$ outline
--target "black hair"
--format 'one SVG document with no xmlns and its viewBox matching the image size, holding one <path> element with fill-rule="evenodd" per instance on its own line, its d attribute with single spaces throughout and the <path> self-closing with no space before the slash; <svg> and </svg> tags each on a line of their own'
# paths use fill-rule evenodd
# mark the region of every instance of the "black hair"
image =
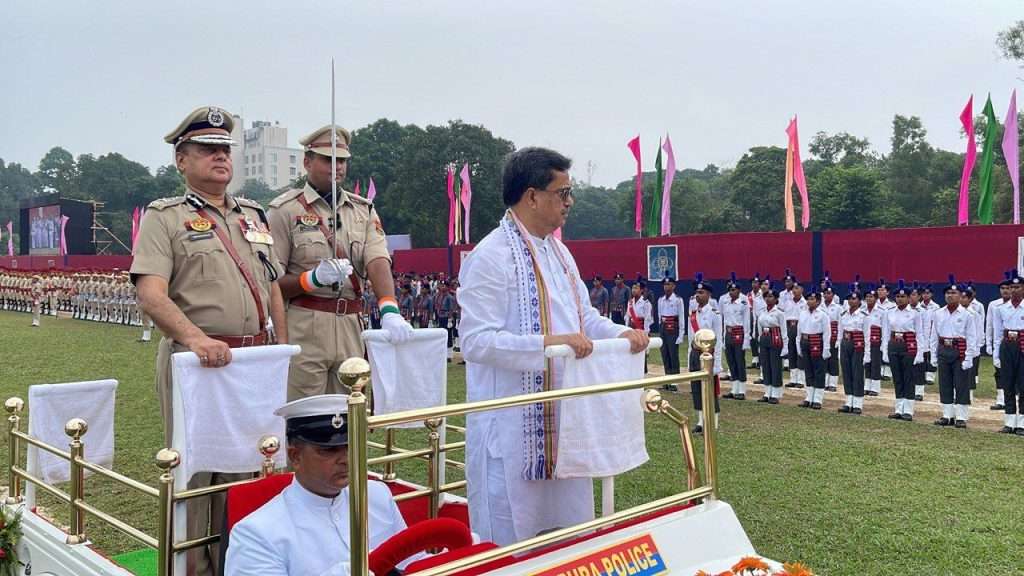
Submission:
<svg viewBox="0 0 1024 576">
<path fill-rule="evenodd" d="M 537 147 L 528 147 L 513 152 L 506 157 L 503 172 L 503 201 L 506 206 L 511 207 L 518 203 L 527 189 L 534 188 L 539 190 L 547 187 L 554 178 L 554 171 L 564 172 L 568 171 L 572 164 L 572 160 L 557 152 L 549 149 Z"/>
</svg>

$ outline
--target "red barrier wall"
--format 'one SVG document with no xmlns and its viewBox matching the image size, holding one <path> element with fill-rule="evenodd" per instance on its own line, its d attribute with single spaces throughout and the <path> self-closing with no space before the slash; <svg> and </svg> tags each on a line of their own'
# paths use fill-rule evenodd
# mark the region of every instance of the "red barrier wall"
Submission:
<svg viewBox="0 0 1024 576">
<path fill-rule="evenodd" d="M 103 255 L 99 256 L 77 255 L 68 255 L 65 267 L 65 257 L 59 256 L 30 256 L 0 257 L 0 267 L 9 268 L 15 268 L 23 270 L 46 270 L 51 268 L 60 269 L 99 269 L 106 270 L 117 269 L 126 270 L 130 268 L 132 256 Z"/>
</svg>

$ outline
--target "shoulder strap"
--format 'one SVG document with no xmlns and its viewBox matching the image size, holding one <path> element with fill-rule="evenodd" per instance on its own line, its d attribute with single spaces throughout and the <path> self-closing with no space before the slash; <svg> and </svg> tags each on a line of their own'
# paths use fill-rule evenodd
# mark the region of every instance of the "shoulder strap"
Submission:
<svg viewBox="0 0 1024 576">
<path fill-rule="evenodd" d="M 332 231 L 328 229 L 324 222 L 305 198 L 303 194 L 299 194 L 297 198 L 307 212 L 317 217 L 319 222 L 319 228 L 329 244 L 332 244 L 334 235 Z M 353 272 L 349 274 L 349 279 L 356 297 L 361 299 L 362 291 L 360 282 L 354 271 L 353 265 Z M 339 245 L 335 257 L 340 258 L 347 258 L 344 247 Z M 333 214 L 332 218 L 337 218 L 337 214 Z"/>
<path fill-rule="evenodd" d="M 240 271 L 254 299 L 257 309 L 259 321 L 259 332 L 264 332 L 266 328 L 266 316 L 264 310 L 263 305 L 255 279 L 248 267 L 241 258 L 232 242 L 222 227 L 215 225 L 212 229 Z M 215 222 L 206 211 L 204 208 L 196 208 L 196 212 L 204 218 L 212 222 Z"/>
</svg>

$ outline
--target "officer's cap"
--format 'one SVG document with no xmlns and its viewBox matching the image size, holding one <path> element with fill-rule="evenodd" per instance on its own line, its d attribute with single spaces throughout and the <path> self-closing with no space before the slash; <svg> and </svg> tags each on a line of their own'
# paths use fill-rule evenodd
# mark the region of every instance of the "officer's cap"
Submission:
<svg viewBox="0 0 1024 576">
<path fill-rule="evenodd" d="M 999 288 L 1006 287 L 1010 286 L 1012 282 L 1012 277 L 1015 275 L 1013 270 L 1009 270 L 1004 272 L 1004 277 L 1002 281 L 998 285 Z"/>
<path fill-rule="evenodd" d="M 325 394 L 303 398 L 290 402 L 277 409 L 274 414 L 286 419 L 286 433 L 289 440 L 298 440 L 319 446 L 330 447 L 348 445 L 347 426 L 347 410 L 348 396 L 343 394 Z"/>
<path fill-rule="evenodd" d="M 796 283 L 796 277 L 792 272 L 790 268 L 786 268 L 785 273 L 783 280 L 785 281 L 789 281 L 795 283 Z"/>
<path fill-rule="evenodd" d="M 694 281 L 693 286 L 693 291 L 705 290 L 710 293 L 713 293 L 713 289 L 712 285 L 708 282 L 704 281 L 702 273 L 698 272 Z"/>
<path fill-rule="evenodd" d="M 948 277 L 949 282 L 943 286 L 943 293 L 954 291 L 958 292 L 961 291 L 961 286 L 957 283 L 953 274 L 950 274 Z"/>
<path fill-rule="evenodd" d="M 299 141 L 305 151 L 309 151 L 325 156 L 330 157 L 332 148 L 331 139 L 332 125 L 326 125 L 303 138 Z M 337 135 L 336 140 L 337 158 L 348 158 L 352 156 L 349 150 L 351 142 L 351 135 L 347 129 L 334 125 L 334 130 Z"/>
<path fill-rule="evenodd" d="M 1017 269 L 1010 270 L 1010 277 L 1009 281 L 1011 285 L 1020 285 L 1024 284 L 1024 278 L 1021 277 Z"/>
<path fill-rule="evenodd" d="M 594 275 L 593 280 L 596 281 L 601 281 L 603 280 L 601 275 L 597 274 L 598 275 Z"/>
<path fill-rule="evenodd" d="M 174 145 L 175 149 L 182 143 L 191 142 L 202 144 L 234 146 L 238 144 L 231 138 L 231 133 L 234 127 L 234 117 L 222 108 L 211 106 L 196 108 L 173 130 L 165 138 L 166 142 Z"/>
<path fill-rule="evenodd" d="M 911 291 L 910 287 L 905 284 L 903 279 L 900 279 L 895 293 L 896 296 L 909 296 Z"/>
<path fill-rule="evenodd" d="M 675 284 L 676 282 L 675 278 L 667 276 L 663 278 L 662 283 L 662 285 L 672 283 L 670 284 Z"/>
<path fill-rule="evenodd" d="M 614 280 L 624 280 L 624 275 L 621 273 L 617 272 L 614 276 Z"/>
</svg>

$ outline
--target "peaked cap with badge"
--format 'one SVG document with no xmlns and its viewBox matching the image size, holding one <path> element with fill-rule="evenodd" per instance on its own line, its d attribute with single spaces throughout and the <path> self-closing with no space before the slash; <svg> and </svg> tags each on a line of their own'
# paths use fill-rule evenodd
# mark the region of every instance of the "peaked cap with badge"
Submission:
<svg viewBox="0 0 1024 576">
<path fill-rule="evenodd" d="M 181 123 L 164 138 L 165 142 L 173 145 L 177 149 L 180 144 L 187 142 L 202 144 L 236 146 L 237 142 L 230 136 L 234 126 L 234 118 L 230 113 L 221 108 L 212 106 L 205 106 L 196 109 L 183 119 Z"/>
<path fill-rule="evenodd" d="M 305 151 L 313 152 L 330 158 L 332 149 L 331 136 L 332 126 L 337 134 L 336 139 L 337 158 L 350 158 L 351 154 L 349 148 L 351 144 L 351 135 L 349 131 L 342 127 L 329 124 L 306 136 L 299 141 Z"/>
<path fill-rule="evenodd" d="M 348 394 L 323 394 L 303 398 L 289 402 L 276 410 L 274 414 L 286 419 L 286 434 L 289 441 L 297 440 L 324 447 L 344 446 L 348 444 L 347 425 L 347 412 Z"/>
</svg>

